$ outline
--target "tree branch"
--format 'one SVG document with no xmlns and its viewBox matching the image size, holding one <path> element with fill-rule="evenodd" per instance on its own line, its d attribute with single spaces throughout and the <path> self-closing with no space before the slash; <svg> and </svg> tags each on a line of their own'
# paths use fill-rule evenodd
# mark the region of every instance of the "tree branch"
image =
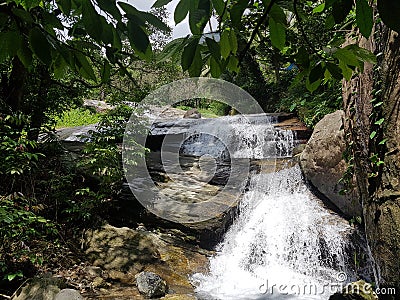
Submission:
<svg viewBox="0 0 400 300">
<path fill-rule="evenodd" d="M 272 0 L 266 9 L 264 13 L 258 21 L 253 31 L 249 41 L 247 42 L 245 47 L 242 51 L 239 57 L 239 64 L 241 64 L 244 58 L 244 57 L 249 49 L 261 26 L 267 19 L 274 3 L 275 3 L 275 0 Z"/>
<path fill-rule="evenodd" d="M 309 39 L 304 29 L 302 21 L 300 16 L 298 10 L 297 6 L 299 1 L 298 0 L 294 0 L 293 3 L 293 5 L 295 17 L 298 23 L 300 32 L 303 39 L 314 54 L 315 54 L 320 58 L 323 60 L 326 60 L 326 58 L 324 58 L 314 46 Z"/>
</svg>

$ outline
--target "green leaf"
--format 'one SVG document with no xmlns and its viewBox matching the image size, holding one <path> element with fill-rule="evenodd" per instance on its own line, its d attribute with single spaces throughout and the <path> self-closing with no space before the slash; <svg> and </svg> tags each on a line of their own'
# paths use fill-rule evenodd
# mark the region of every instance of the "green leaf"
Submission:
<svg viewBox="0 0 400 300">
<path fill-rule="evenodd" d="M 235 57 L 237 56 L 230 56 L 228 62 L 228 66 L 227 64 L 228 69 L 234 72 L 238 73 L 239 69 L 239 62 L 237 58 Z"/>
<path fill-rule="evenodd" d="M 377 62 L 377 58 L 376 57 L 373 53 L 368 50 L 364 48 L 359 47 L 357 44 L 352 44 L 347 46 L 343 49 L 347 49 L 353 51 L 353 52 L 358 58 L 359 59 L 365 62 L 372 63 L 374 63 L 373 64 Z"/>
<path fill-rule="evenodd" d="M 353 2 L 353 0 L 338 0 L 334 2 L 332 6 L 333 10 L 332 12 L 333 14 L 334 20 L 336 24 L 339 24 L 345 20 L 347 16 L 350 12 L 352 8 Z"/>
<path fill-rule="evenodd" d="M 397 32 L 400 33 L 400 1 L 396 0 L 378 0 L 377 6 L 378 8 L 379 14 L 383 21 L 388 27 Z"/>
<path fill-rule="evenodd" d="M 64 26 L 60 20 L 52 13 L 43 12 L 42 14 L 44 21 L 44 23 L 51 25 L 51 27 L 56 28 L 62 30 L 64 30 Z"/>
<path fill-rule="evenodd" d="M 328 8 L 332 7 L 332 5 L 338 0 L 326 0 L 325 3 L 325 7 Z"/>
<path fill-rule="evenodd" d="M 82 20 L 86 30 L 89 35 L 94 39 L 99 42 L 101 40 L 102 34 L 103 29 L 101 25 L 101 21 L 99 20 L 99 16 L 91 2 L 92 1 L 83 1 L 82 4 Z"/>
<path fill-rule="evenodd" d="M 383 118 L 382 118 L 378 120 L 373 124 L 378 125 L 382 125 L 382 123 L 383 123 L 385 119 Z"/>
<path fill-rule="evenodd" d="M 351 79 L 352 75 L 353 72 L 351 68 L 349 68 L 347 64 L 343 61 L 339 61 L 339 66 L 342 71 L 343 76 L 348 82 Z"/>
<path fill-rule="evenodd" d="M 116 5 L 116 2 L 113 0 L 112 1 L 108 0 L 97 0 L 97 2 L 99 6 L 102 10 L 107 12 L 111 14 L 117 21 L 120 21 L 122 18 L 121 12 L 120 11 Z"/>
<path fill-rule="evenodd" d="M 220 40 L 220 44 L 221 54 L 224 59 L 226 59 L 229 55 L 231 51 L 230 34 L 228 30 L 224 30 L 222 33 Z"/>
<path fill-rule="evenodd" d="M 325 8 L 325 3 L 323 3 L 319 5 L 313 9 L 313 13 L 321 13 Z"/>
<path fill-rule="evenodd" d="M 310 83 L 309 78 L 307 78 L 306 83 L 306 87 L 311 93 L 317 90 L 321 83 L 321 79 L 314 82 L 315 83 Z"/>
<path fill-rule="evenodd" d="M 56 79 L 60 79 L 64 77 L 66 74 L 68 67 L 66 62 L 61 54 L 59 54 L 55 60 L 53 64 L 54 75 Z"/>
<path fill-rule="evenodd" d="M 178 24 L 182 22 L 186 17 L 189 12 L 190 4 L 190 0 L 180 0 L 180 1 L 177 5 L 174 12 L 174 18 L 175 24 Z"/>
<path fill-rule="evenodd" d="M 269 21 L 270 36 L 271 42 L 273 46 L 280 50 L 283 50 L 286 40 L 286 32 L 285 28 L 281 23 L 277 23 L 273 18 L 270 18 Z"/>
<path fill-rule="evenodd" d="M 118 34 L 117 29 L 112 26 L 113 40 L 112 47 L 118 50 L 121 50 L 122 48 L 122 44 L 120 35 Z"/>
<path fill-rule="evenodd" d="M 32 52 L 26 45 L 22 45 L 18 50 L 17 53 L 18 57 L 21 61 L 25 67 L 25 68 L 29 69 L 31 67 L 32 63 Z"/>
<path fill-rule="evenodd" d="M 236 34 L 234 30 L 231 30 L 229 34 L 230 48 L 233 54 L 236 54 L 238 49 L 238 44 Z"/>
<path fill-rule="evenodd" d="M 217 78 L 219 78 L 220 77 L 222 73 L 220 65 L 214 58 L 215 57 L 211 57 L 210 60 L 210 70 L 212 77 Z"/>
<path fill-rule="evenodd" d="M 303 46 L 299 48 L 297 53 L 295 56 L 296 62 L 300 65 L 305 69 L 306 69 L 309 67 L 310 63 L 309 54 L 305 48 L 304 46 Z"/>
<path fill-rule="evenodd" d="M 105 45 L 106 44 L 113 44 L 114 39 L 113 30 L 113 25 L 109 24 L 103 16 L 100 16 L 101 26 L 102 30 L 102 34 L 101 38 Z"/>
<path fill-rule="evenodd" d="M 332 29 L 335 25 L 335 20 L 332 14 L 331 14 L 327 16 L 325 23 L 325 27 L 328 29 Z"/>
<path fill-rule="evenodd" d="M 30 46 L 33 52 L 38 58 L 40 60 L 46 65 L 50 65 L 52 60 L 51 53 L 51 47 L 49 43 L 44 35 L 40 29 L 36 27 L 35 27 L 30 30 L 29 37 Z"/>
<path fill-rule="evenodd" d="M 249 0 L 239 0 L 239 1 L 235 3 L 232 7 L 230 11 L 230 13 L 232 24 L 234 27 L 239 29 L 241 26 L 241 24 L 242 16 L 248 5 Z"/>
<path fill-rule="evenodd" d="M 199 38 L 194 38 L 184 47 L 181 59 L 181 64 L 183 71 L 185 71 L 189 69 L 193 62 L 195 58 L 196 53 L 198 48 Z"/>
<path fill-rule="evenodd" d="M 149 24 L 158 29 L 159 29 L 164 32 L 170 32 L 171 30 L 168 26 L 157 17 L 154 15 L 150 13 L 146 12 L 140 12 L 140 17 L 145 20 Z"/>
<path fill-rule="evenodd" d="M 34 21 L 30 13 L 27 11 L 23 9 L 15 8 L 16 7 L 12 8 L 12 13 L 16 16 L 21 19 L 25 22 L 29 24 L 33 23 Z"/>
<path fill-rule="evenodd" d="M 180 38 L 172 40 L 171 42 L 166 45 L 163 49 L 157 56 L 157 60 L 161 61 L 165 61 L 173 57 L 178 53 L 181 52 L 187 39 L 187 37 L 185 38 Z"/>
<path fill-rule="evenodd" d="M 7 31 L 5 32 L 0 32 L 0 63 L 7 59 L 7 58 L 12 57 L 17 54 L 17 50 L 18 51 L 22 44 L 22 38 L 21 34 L 17 31 Z"/>
<path fill-rule="evenodd" d="M 191 64 L 188 70 L 191 77 L 199 77 L 201 74 L 203 63 L 200 51 L 200 47 L 197 47 L 194 54 L 192 63 Z"/>
<path fill-rule="evenodd" d="M 370 137 L 370 139 L 372 139 L 376 136 L 377 132 L 376 131 L 372 131 L 374 132 L 371 132 Z"/>
<path fill-rule="evenodd" d="M 326 65 L 327 69 L 334 79 L 339 80 L 341 80 L 343 77 L 341 70 L 337 65 L 329 62 Z"/>
<path fill-rule="evenodd" d="M 168 4 L 173 0 L 158 0 L 153 4 L 152 8 L 159 8 Z"/>
<path fill-rule="evenodd" d="M 144 54 L 145 54 L 150 45 L 150 43 L 149 39 L 147 35 L 144 31 L 136 22 L 131 19 L 131 20 L 128 21 L 127 26 L 129 40 L 132 47 L 138 51 Z"/>
<path fill-rule="evenodd" d="M 212 3 L 215 10 L 218 14 L 220 16 L 222 16 L 224 12 L 225 8 L 225 4 L 223 0 L 212 0 Z"/>
<path fill-rule="evenodd" d="M 86 56 L 79 52 L 74 52 L 74 55 L 77 61 L 77 65 L 79 68 L 79 73 L 86 79 L 95 81 L 97 80 L 92 67 L 91 63 Z"/>
<path fill-rule="evenodd" d="M 71 0 L 57 0 L 58 6 L 62 12 L 66 15 L 69 15 L 71 10 Z"/>
<path fill-rule="evenodd" d="M 211 7 L 210 0 L 198 0 L 198 5 L 196 9 L 196 7 L 192 7 L 190 8 L 189 17 L 189 25 L 192 33 L 195 34 L 201 34 L 203 31 L 210 17 Z"/>
<path fill-rule="evenodd" d="M 287 19 L 286 15 L 283 10 L 279 5 L 275 4 L 273 4 L 271 8 L 270 15 L 271 19 L 272 17 L 276 23 L 280 23 L 284 25 L 286 25 L 287 21 Z"/>
<path fill-rule="evenodd" d="M 387 139 L 383 139 L 383 140 L 379 142 L 379 145 L 384 145 L 387 141 Z"/>
<path fill-rule="evenodd" d="M 106 60 L 102 66 L 101 71 L 101 79 L 102 83 L 106 83 L 109 82 L 110 78 L 111 70 L 111 66 Z"/>
<path fill-rule="evenodd" d="M 356 0 L 356 19 L 357 25 L 361 33 L 365 38 L 369 38 L 370 35 L 373 27 L 373 11 L 372 7 L 368 4 L 367 0 Z"/>
<path fill-rule="evenodd" d="M 336 50 L 333 55 L 338 59 L 341 61 L 342 61 L 348 65 L 358 67 L 356 66 L 360 66 L 360 61 L 359 61 L 355 51 L 353 49 L 347 48 L 340 48 Z"/>
<path fill-rule="evenodd" d="M 219 45 L 217 42 L 210 38 L 206 37 L 206 43 L 210 52 L 215 60 L 218 61 L 220 60 L 221 54 L 221 50 Z"/>
<path fill-rule="evenodd" d="M 308 78 L 309 78 L 310 85 L 311 84 L 317 81 L 322 79 L 324 73 L 324 69 L 322 68 L 321 63 L 317 63 L 311 71 Z"/>
</svg>

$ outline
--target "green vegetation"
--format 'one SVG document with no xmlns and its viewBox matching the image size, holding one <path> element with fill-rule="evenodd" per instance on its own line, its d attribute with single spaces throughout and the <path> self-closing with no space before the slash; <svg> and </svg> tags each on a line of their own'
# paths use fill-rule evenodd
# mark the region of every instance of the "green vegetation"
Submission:
<svg viewBox="0 0 400 300">
<path fill-rule="evenodd" d="M 55 117 L 54 120 L 56 123 L 55 127 L 57 129 L 71 127 L 81 126 L 86 125 L 95 124 L 99 122 L 101 118 L 101 114 L 94 112 L 89 109 L 79 108 L 75 108 L 68 111 L 64 112 L 61 117 Z"/>
<path fill-rule="evenodd" d="M 126 2 L 95 0 L 65 0 L 45 1 L 7 0 L 0 4 L 0 171 L 2 179 L 0 189 L 0 289 L 4 286 L 11 291 L 23 278 L 32 276 L 47 264 L 63 263 L 48 254 L 57 248 L 78 248 L 63 241 L 80 236 L 82 230 L 102 223 L 119 192 L 123 181 L 120 148 L 125 123 L 134 110 L 125 104 L 139 102 L 150 92 L 163 84 L 188 76 L 212 76 L 233 82 L 251 93 L 266 111 L 293 111 L 308 125 L 312 126 L 327 113 L 341 107 L 341 80 L 353 79 L 370 64 L 378 63 L 371 77 L 378 78 L 373 84 L 373 113 L 359 116 L 356 107 L 348 107 L 350 120 L 372 120 L 372 128 L 364 127 L 371 144 L 358 145 L 358 136 L 349 142 L 357 155 L 368 151 L 366 162 L 359 162 L 355 170 L 372 168 L 373 181 L 366 190 L 378 187 L 383 176 L 387 143 L 396 148 L 398 135 L 385 132 L 391 125 L 389 112 L 398 104 L 387 107 L 384 88 L 397 85 L 395 76 L 384 76 L 382 58 L 386 54 L 379 48 L 373 53 L 360 46 L 361 36 L 379 39 L 391 34 L 374 31 L 386 26 L 400 32 L 399 5 L 387 0 L 370 1 L 322 0 L 317 1 L 235 0 L 180 0 L 174 14 L 176 25 L 188 17 L 191 35 L 170 41 L 170 29 L 166 24 L 167 13 L 164 6 L 173 0 L 156 0 L 152 12 L 143 12 Z M 54 136 L 54 128 L 84 125 L 98 123 L 98 130 L 80 153 L 71 155 Z M 196 99 L 182 103 L 181 109 L 196 107 L 206 118 L 227 115 L 234 109 L 222 103 Z M 106 100 L 116 108 L 104 114 L 97 114 L 80 107 L 83 98 Z M 204 34 L 211 16 L 219 21 L 218 28 L 211 28 L 219 38 Z M 138 157 L 144 155 L 145 149 L 139 147 L 135 150 Z M 141 130 L 140 112 L 137 112 L 137 131 Z M 386 195 L 379 192 L 368 195 Z M 355 91 L 349 98 L 357 96 Z"/>
<path fill-rule="evenodd" d="M 228 114 L 230 110 L 229 106 L 223 103 L 217 101 L 213 101 L 205 99 L 196 99 L 198 100 L 193 100 L 183 101 L 185 102 L 176 106 L 175 107 L 186 111 L 195 108 L 201 113 L 202 117 L 209 118 L 215 118 L 220 116 L 224 116 Z"/>
</svg>

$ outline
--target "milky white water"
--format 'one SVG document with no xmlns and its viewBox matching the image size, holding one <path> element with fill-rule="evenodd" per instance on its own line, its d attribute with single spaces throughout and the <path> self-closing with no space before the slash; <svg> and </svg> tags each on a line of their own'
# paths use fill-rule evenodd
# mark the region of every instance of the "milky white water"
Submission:
<svg viewBox="0 0 400 300">
<path fill-rule="evenodd" d="M 292 131 L 276 130 L 273 125 L 276 121 L 276 117 L 265 115 L 238 115 L 236 116 L 222 117 L 203 123 L 191 126 L 186 133 L 186 140 L 183 144 L 181 150 L 181 154 L 200 156 L 207 154 L 213 157 L 226 160 L 230 158 L 241 158 L 260 159 L 266 156 L 271 157 L 286 157 L 291 155 L 291 151 L 294 145 L 293 136 Z"/>
<path fill-rule="evenodd" d="M 295 166 L 274 172 L 260 172 L 252 176 L 247 190 L 241 202 L 238 216 L 217 249 L 216 255 L 210 259 L 210 274 L 193 274 L 192 281 L 197 287 L 198 299 L 220 299 L 224 300 L 257 299 L 327 299 L 344 284 L 357 278 L 354 267 L 351 261 L 352 255 L 351 235 L 355 234 L 354 228 L 345 220 L 326 208 L 320 200 L 311 194 L 303 181 L 299 167 Z M 293 147 L 293 135 L 280 133 L 270 127 L 256 126 L 256 130 L 266 131 L 268 137 L 259 144 L 255 143 L 255 152 L 240 152 L 252 158 L 284 157 L 290 154 Z M 245 135 L 244 143 L 251 145 L 255 142 L 248 139 L 249 131 L 243 130 L 240 124 L 234 127 Z M 192 146 L 191 150 L 199 148 Z M 271 142 L 276 142 L 273 147 Z"/>
</svg>

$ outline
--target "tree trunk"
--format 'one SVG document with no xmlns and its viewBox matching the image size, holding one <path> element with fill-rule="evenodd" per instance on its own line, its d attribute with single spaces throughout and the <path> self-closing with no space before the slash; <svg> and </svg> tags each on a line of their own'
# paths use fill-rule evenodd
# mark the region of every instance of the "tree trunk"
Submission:
<svg viewBox="0 0 400 300">
<path fill-rule="evenodd" d="M 23 64 L 17 56 L 15 56 L 12 61 L 12 70 L 10 76 L 6 85 L 7 85 L 5 99 L 6 104 L 10 107 L 13 112 L 20 111 L 22 107 L 24 92 L 24 88 L 26 80 L 27 75 L 27 71 Z"/>
<path fill-rule="evenodd" d="M 378 26 L 375 29 L 375 35 L 368 40 L 362 38 L 358 41 L 359 45 L 376 53 L 382 53 L 376 66 L 366 65 L 363 73 L 352 78 L 351 82 L 344 82 L 343 87 L 344 104 L 346 113 L 345 128 L 349 143 L 354 156 L 355 173 L 363 207 L 364 222 L 369 246 L 376 265 L 376 280 L 379 285 L 389 287 L 397 287 L 397 292 L 400 293 L 400 139 L 400 39 L 398 34 L 384 27 Z M 384 117 L 384 123 L 380 125 L 374 123 Z M 395 299 L 395 295 L 387 296 L 387 299 Z M 375 131 L 375 137 L 370 138 L 370 134 Z M 380 159 L 385 164 L 377 163 Z M 370 160 L 375 155 L 376 159 Z"/>
</svg>

